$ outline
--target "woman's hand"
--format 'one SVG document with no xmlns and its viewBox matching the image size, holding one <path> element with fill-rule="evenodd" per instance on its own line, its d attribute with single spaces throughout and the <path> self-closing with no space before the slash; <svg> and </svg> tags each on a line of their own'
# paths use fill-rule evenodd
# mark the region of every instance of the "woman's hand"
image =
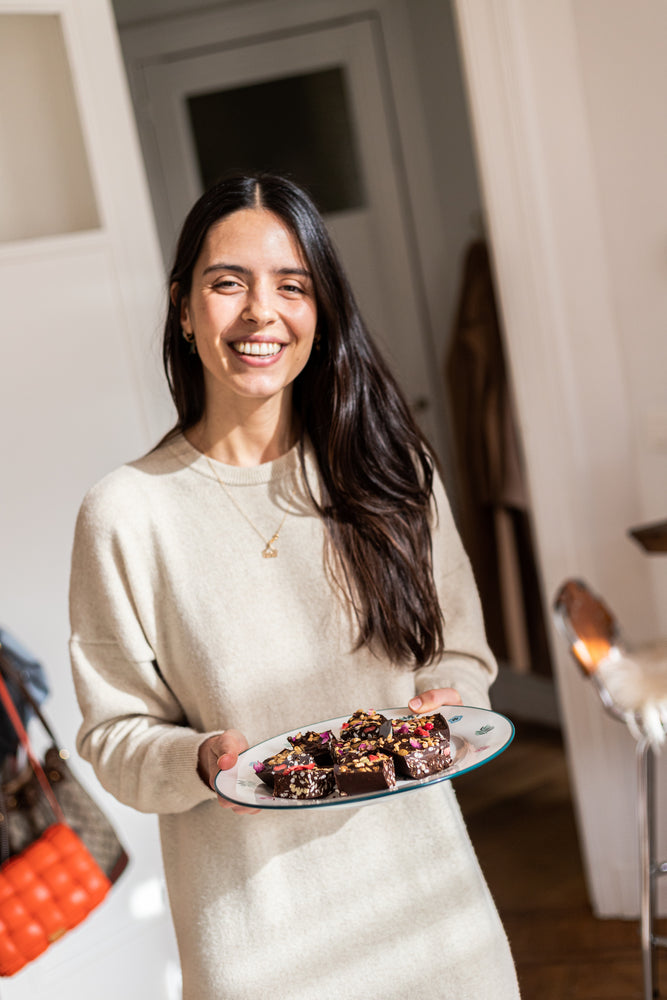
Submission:
<svg viewBox="0 0 667 1000">
<path fill-rule="evenodd" d="M 416 714 L 430 714 L 434 712 L 439 708 L 446 705 L 462 705 L 462 700 L 458 692 L 452 688 L 446 688 L 442 689 L 433 689 L 423 692 L 410 700 L 407 706 Z"/>
<path fill-rule="evenodd" d="M 215 790 L 215 776 L 219 770 L 228 770 L 235 766 L 239 754 L 248 748 L 248 742 L 241 732 L 237 730 L 232 729 L 208 738 L 199 746 L 198 761 L 198 773 L 203 781 Z M 227 808 L 239 813 L 256 813 L 260 810 L 238 805 L 219 797 L 218 802 L 223 808 Z"/>
</svg>

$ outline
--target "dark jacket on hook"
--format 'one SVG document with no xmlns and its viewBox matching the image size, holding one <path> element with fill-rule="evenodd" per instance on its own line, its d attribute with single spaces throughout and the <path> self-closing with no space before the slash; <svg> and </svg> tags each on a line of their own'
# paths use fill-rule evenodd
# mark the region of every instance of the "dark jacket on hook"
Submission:
<svg viewBox="0 0 667 1000">
<path fill-rule="evenodd" d="M 40 662 L 7 631 L 0 627 L 0 669 L 13 701 L 19 713 L 24 726 L 28 724 L 33 712 L 11 675 L 12 670 L 17 672 L 37 703 L 41 704 L 50 691 L 44 670 Z M 0 766 L 8 755 L 14 755 L 18 747 L 18 740 L 14 727 L 8 717 L 4 707 L 0 705 Z"/>
</svg>

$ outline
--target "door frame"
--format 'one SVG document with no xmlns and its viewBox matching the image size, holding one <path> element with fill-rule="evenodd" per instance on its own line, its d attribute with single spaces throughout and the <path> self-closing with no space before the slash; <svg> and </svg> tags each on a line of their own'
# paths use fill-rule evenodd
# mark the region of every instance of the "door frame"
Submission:
<svg viewBox="0 0 667 1000">
<path fill-rule="evenodd" d="M 666 629 L 656 584 L 646 557 L 627 538 L 627 528 L 642 518 L 636 436 L 625 377 L 622 345 L 608 268 L 605 236 L 571 0 L 453 0 L 457 21 L 508 352 L 532 501 L 537 548 L 547 608 L 564 578 L 586 577 L 614 608 L 630 608 L 635 632 L 651 636 Z M 591 901 L 599 916 L 637 916 L 639 879 L 634 816 L 636 780 L 632 742 L 625 729 L 605 715 L 589 683 L 578 674 L 551 621 L 552 648 L 573 792 Z M 667 825 L 667 811 L 662 803 L 660 827 Z M 660 900 L 665 910 L 667 886 L 662 885 Z"/>
<path fill-rule="evenodd" d="M 420 277 L 405 227 L 405 212 L 401 210 L 404 182 L 396 156 L 391 115 L 388 111 L 375 23 L 366 18 L 342 24 L 319 23 L 310 30 L 239 41 L 235 46 L 183 53 L 176 60 L 143 63 L 143 75 L 151 106 L 151 124 L 159 149 L 161 182 L 168 202 L 156 204 L 166 257 L 170 258 L 182 219 L 203 190 L 187 101 L 192 95 L 216 92 L 339 68 L 349 107 L 350 128 L 356 135 L 356 158 L 364 178 L 361 202 L 323 216 L 348 274 L 354 277 L 353 284 L 363 315 L 391 369 L 395 372 L 420 423 L 430 439 L 437 443 L 442 427 L 435 417 L 432 348 L 425 334 L 423 301 L 419 294 Z"/>
</svg>

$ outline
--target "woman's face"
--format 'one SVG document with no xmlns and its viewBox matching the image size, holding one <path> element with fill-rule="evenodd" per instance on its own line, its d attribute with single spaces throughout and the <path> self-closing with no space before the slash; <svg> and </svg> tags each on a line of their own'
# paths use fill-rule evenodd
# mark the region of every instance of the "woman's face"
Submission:
<svg viewBox="0 0 667 1000">
<path fill-rule="evenodd" d="M 288 228 L 272 212 L 259 208 L 238 210 L 212 226 L 208 233 L 194 268 L 191 289 L 182 301 L 181 322 L 184 331 L 195 334 L 196 347 L 204 369 L 207 408 L 213 400 L 225 406 L 239 406 L 245 401 L 281 400 L 307 362 L 312 348 L 317 318 L 317 311 L 312 279 L 298 242 Z"/>
</svg>

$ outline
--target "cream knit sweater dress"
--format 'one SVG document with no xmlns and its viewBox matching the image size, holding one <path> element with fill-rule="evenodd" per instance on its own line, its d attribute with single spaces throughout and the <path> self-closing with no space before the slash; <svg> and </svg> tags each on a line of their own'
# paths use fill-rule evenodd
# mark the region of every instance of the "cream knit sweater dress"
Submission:
<svg viewBox="0 0 667 1000">
<path fill-rule="evenodd" d="M 215 465 L 227 488 L 267 539 L 276 529 L 288 505 L 275 559 L 261 559 L 262 541 L 217 481 L 206 459 L 180 436 L 153 453 L 110 474 L 86 495 L 77 523 L 71 579 L 72 666 L 82 715 L 77 747 L 109 791 L 132 808 L 159 814 L 163 858 L 183 972 L 185 1000 L 380 1000 L 400 1000 L 420 994 L 454 1000 L 513 1000 L 519 995 L 509 946 L 465 829 L 450 782 L 354 808 L 274 811 L 242 816 L 221 808 L 196 773 L 198 746 L 206 735 L 238 727 L 252 744 L 285 731 L 365 708 L 402 707 L 417 690 L 455 686 L 467 705 L 486 707 L 495 665 L 486 645 L 476 588 L 440 483 L 434 532 L 434 569 L 444 608 L 447 653 L 439 664 L 415 672 L 399 669 L 365 651 L 353 652 L 355 629 L 325 570 L 323 526 L 306 497 L 296 449 L 274 462 L 251 468 Z M 309 481 L 317 483 L 314 462 L 309 458 Z"/>
</svg>

